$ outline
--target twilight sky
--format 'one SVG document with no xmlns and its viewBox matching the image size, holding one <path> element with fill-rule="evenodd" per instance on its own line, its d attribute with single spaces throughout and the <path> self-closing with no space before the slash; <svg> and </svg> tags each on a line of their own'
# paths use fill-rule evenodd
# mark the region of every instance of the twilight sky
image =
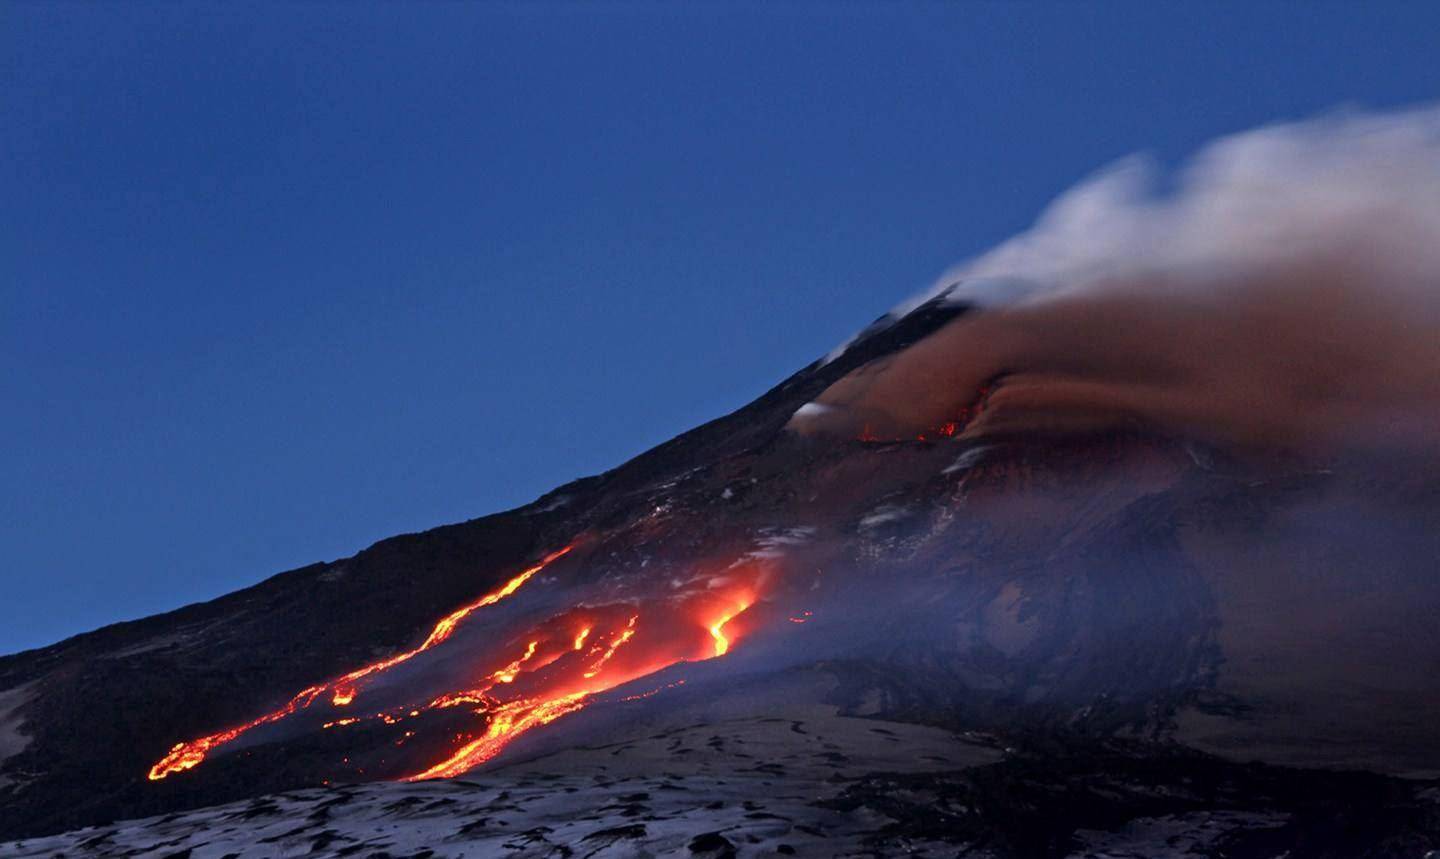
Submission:
<svg viewBox="0 0 1440 859">
<path fill-rule="evenodd" d="M 100 5 L 7 2 L 0 7 L 0 654 L 219 595 L 297 565 L 349 555 L 378 539 L 512 507 L 572 478 L 605 470 L 693 425 L 742 405 L 956 263 L 1025 228 L 1052 197 L 1106 162 L 1143 149 L 1172 164 L 1216 136 L 1342 106 L 1389 107 L 1440 99 L 1440 6 L 1283 4 L 564 5 Z"/>
</svg>

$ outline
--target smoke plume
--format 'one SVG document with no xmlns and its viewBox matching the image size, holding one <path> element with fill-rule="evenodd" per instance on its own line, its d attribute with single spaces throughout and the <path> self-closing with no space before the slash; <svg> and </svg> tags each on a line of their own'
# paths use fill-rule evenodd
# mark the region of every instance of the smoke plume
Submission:
<svg viewBox="0 0 1440 859">
<path fill-rule="evenodd" d="M 1157 193 L 1158 171 L 1141 158 L 1131 158 L 1063 194 L 1030 231 L 946 274 L 935 288 L 895 310 L 898 317 L 931 299 L 975 308 L 903 353 L 866 365 L 838 382 L 791 422 L 796 430 L 907 439 L 958 423 L 967 436 L 1014 431 L 1069 431 L 1124 424 L 1141 424 L 1219 444 L 1327 455 L 1357 449 L 1428 450 L 1440 429 L 1440 107 L 1395 114 L 1349 114 L 1262 128 L 1212 143 L 1176 175 L 1172 193 Z"/>
</svg>

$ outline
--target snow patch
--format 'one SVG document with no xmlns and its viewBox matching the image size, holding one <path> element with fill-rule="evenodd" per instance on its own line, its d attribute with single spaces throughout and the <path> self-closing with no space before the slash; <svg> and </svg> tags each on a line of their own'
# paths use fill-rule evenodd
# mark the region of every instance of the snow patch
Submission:
<svg viewBox="0 0 1440 859">
<path fill-rule="evenodd" d="M 889 504 L 880 506 L 860 520 L 859 525 L 860 530 L 869 530 L 888 523 L 902 520 L 910 516 L 912 511 L 908 506 Z"/>
<path fill-rule="evenodd" d="M 794 418 L 806 419 L 821 416 L 829 412 L 833 411 L 833 407 L 815 402 L 808 402 L 800 407 L 793 415 Z"/>
<path fill-rule="evenodd" d="M 755 539 L 757 548 L 744 557 L 752 559 L 776 559 L 784 556 L 788 547 L 802 545 L 809 542 L 814 537 L 815 529 L 811 527 L 794 527 L 796 528 L 768 530 Z"/>
<path fill-rule="evenodd" d="M 979 464 L 994 446 L 988 445 L 981 445 L 966 450 L 949 466 L 942 470 L 942 474 L 951 474 L 967 470 Z"/>
<path fill-rule="evenodd" d="M 190 636 L 180 632 L 157 636 L 145 639 L 132 646 L 103 654 L 102 658 L 119 659 L 174 647 L 186 641 Z"/>
<path fill-rule="evenodd" d="M 872 771 L 924 772 L 987 765 L 1001 759 L 997 750 L 940 729 L 833 715 L 833 706 L 784 709 L 771 718 L 688 724 L 657 735 L 639 729 L 615 745 L 575 749 L 462 779 L 352 785 L 290 791 L 219 806 L 87 828 L 68 833 L 0 844 L 0 856 L 45 859 L 60 856 L 191 856 L 195 859 L 352 856 L 515 857 L 583 856 L 610 857 L 717 855 L 691 847 L 702 839 L 745 848 L 742 855 L 858 855 L 889 818 L 828 809 L 821 801 L 839 795 L 849 780 Z M 939 855 L 944 845 L 920 845 Z"/>
<path fill-rule="evenodd" d="M 562 494 L 556 497 L 542 507 L 529 512 L 536 514 L 552 512 L 569 504 L 573 500 L 571 496 Z"/>
<path fill-rule="evenodd" d="M 825 366 L 841 357 L 865 334 L 875 330 L 881 330 L 893 324 L 895 320 L 887 316 L 880 322 L 852 335 L 825 355 L 820 362 L 820 366 Z"/>
</svg>

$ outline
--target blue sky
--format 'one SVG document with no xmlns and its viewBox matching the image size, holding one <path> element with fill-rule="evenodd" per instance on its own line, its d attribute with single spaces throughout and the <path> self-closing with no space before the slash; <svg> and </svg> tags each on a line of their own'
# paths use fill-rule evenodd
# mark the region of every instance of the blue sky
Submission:
<svg viewBox="0 0 1440 859">
<path fill-rule="evenodd" d="M 346 556 L 378 539 L 516 506 L 565 481 L 609 468 L 688 427 L 742 405 L 959 261 L 1024 228 L 1051 197 L 1106 162 L 1139 150 L 1173 163 L 1217 135 L 1343 106 L 1390 107 L 1440 99 L 1440 6 L 1360 4 L 497 5 L 9 4 L 0 5 L 0 631 L 0 653 L 212 597 L 304 563 Z"/>
</svg>

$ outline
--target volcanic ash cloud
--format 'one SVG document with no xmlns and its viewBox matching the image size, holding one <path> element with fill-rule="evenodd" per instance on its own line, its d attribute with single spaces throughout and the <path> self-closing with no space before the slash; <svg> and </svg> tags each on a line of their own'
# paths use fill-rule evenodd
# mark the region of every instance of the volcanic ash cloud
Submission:
<svg viewBox="0 0 1440 859">
<path fill-rule="evenodd" d="M 973 305 L 973 309 L 912 348 L 860 368 L 835 384 L 791 422 L 796 431 L 907 439 L 930 433 L 981 435 L 1018 431 L 1069 431 L 1138 424 L 1219 444 L 1286 449 L 1320 456 L 1358 449 L 1430 450 L 1440 431 L 1440 107 L 1398 114 L 1348 115 L 1263 128 L 1218 141 L 1201 152 L 1178 176 L 1173 194 L 1156 194 L 1156 171 L 1140 159 L 1130 159 L 1071 190 L 1050 206 L 1031 231 L 948 273 L 935 288 L 894 311 L 898 317 L 929 299 Z"/>
</svg>

